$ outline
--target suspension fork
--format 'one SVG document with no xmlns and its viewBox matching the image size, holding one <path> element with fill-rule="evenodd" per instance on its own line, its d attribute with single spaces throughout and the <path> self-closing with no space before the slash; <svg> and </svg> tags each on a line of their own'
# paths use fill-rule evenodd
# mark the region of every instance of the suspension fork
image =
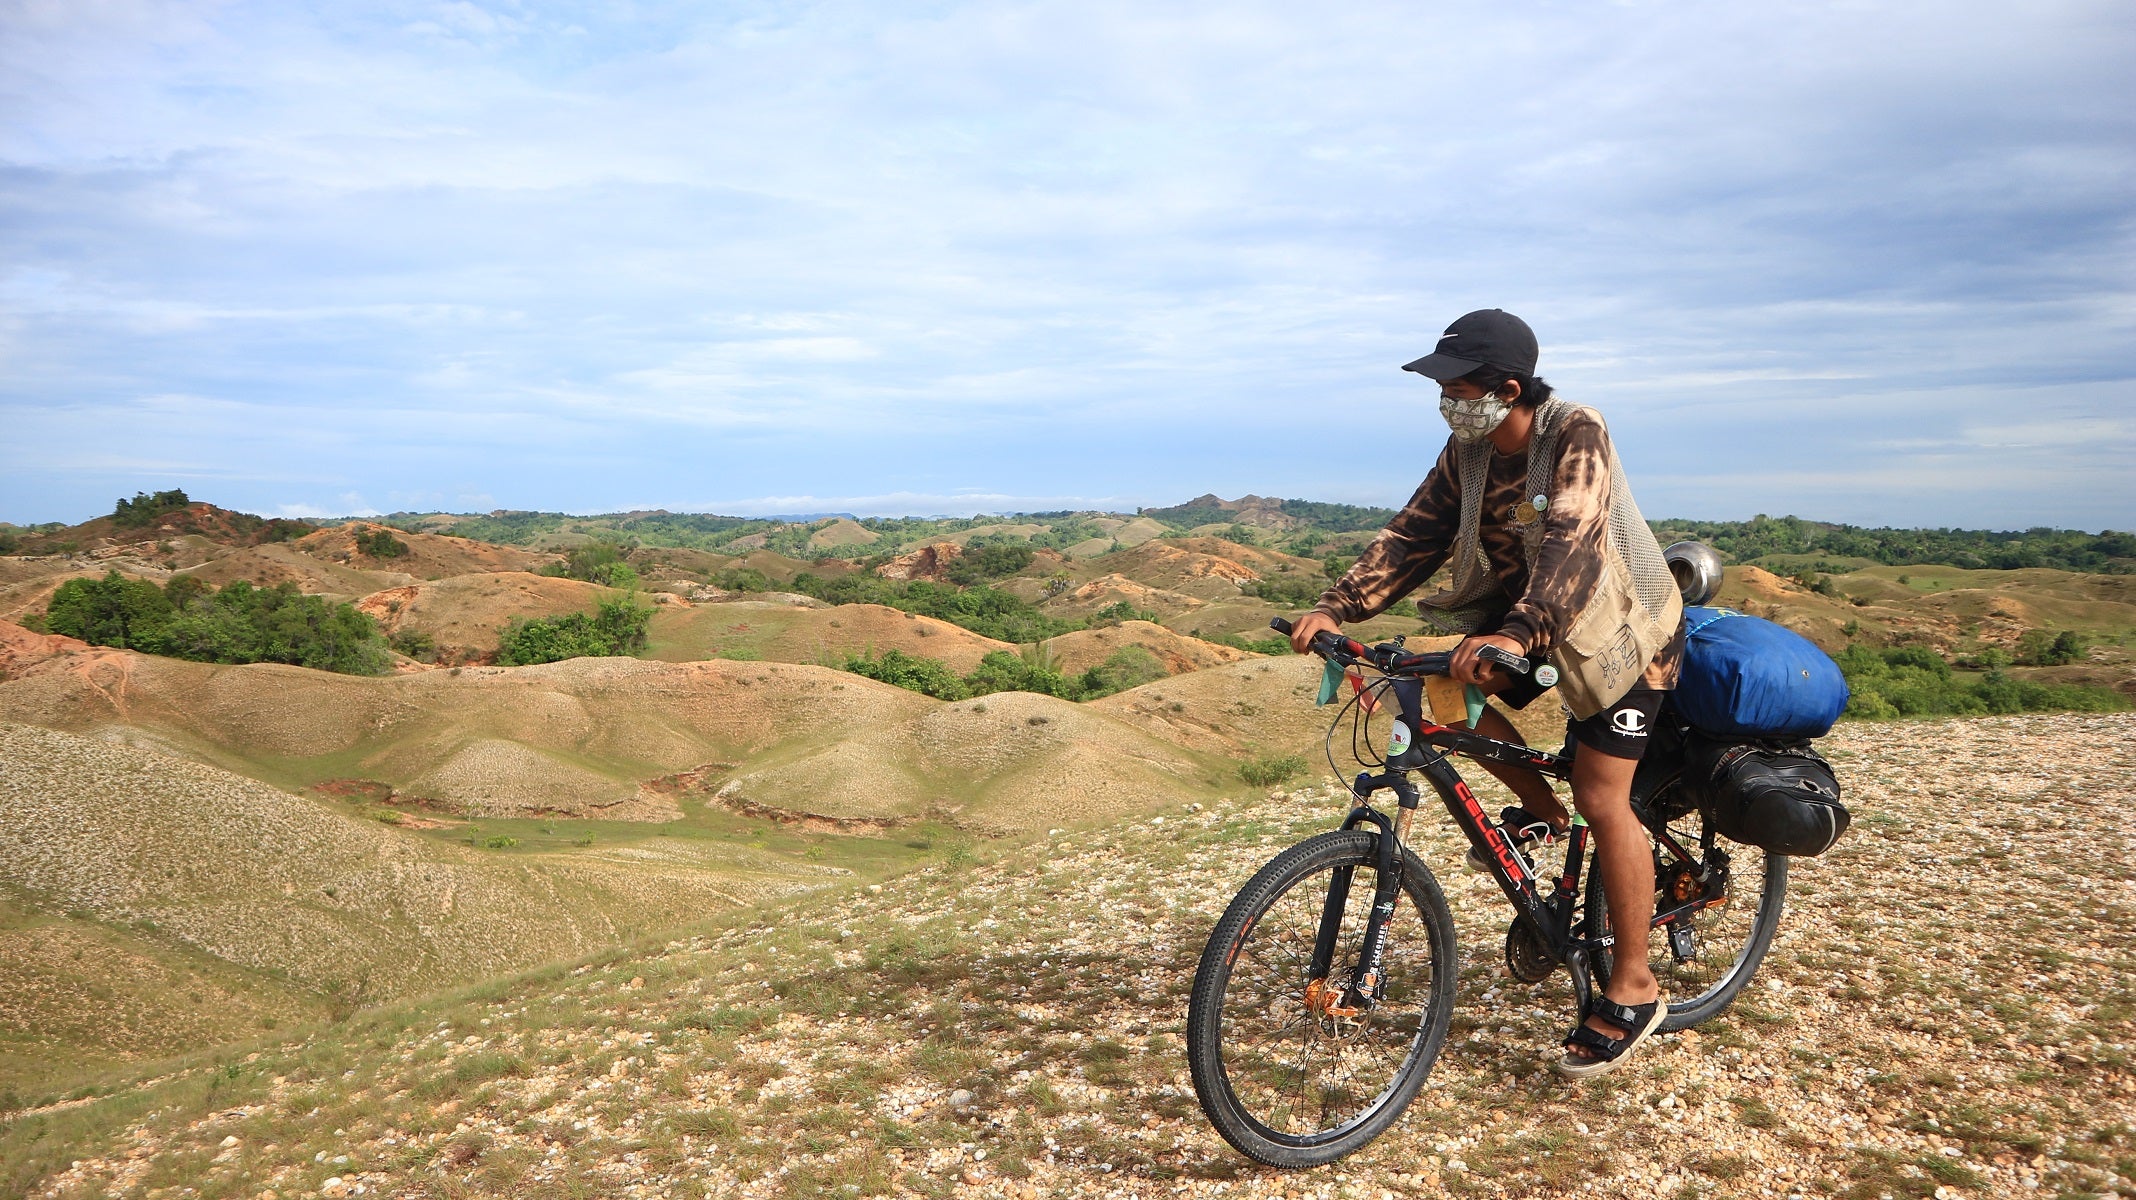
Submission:
<svg viewBox="0 0 2136 1200">
<path fill-rule="evenodd" d="M 1362 802 L 1352 810 L 1341 828 L 1346 831 L 1369 824 L 1377 827 L 1374 894 L 1357 960 L 1359 968 L 1339 999 L 1340 1014 L 1332 1004 L 1328 1010 L 1336 1015 L 1352 1015 L 1369 1010 L 1379 997 L 1387 926 L 1397 906 L 1402 884 L 1402 843 L 1420 799 L 1417 788 L 1397 772 L 1360 778 L 1353 789 L 1361 799 L 1382 786 L 1396 792 L 1399 814 L 1392 818 Z M 1326 980 L 1332 968 L 1356 868 L 1345 865 L 1332 871 L 1307 978 L 1315 984 Z"/>
</svg>

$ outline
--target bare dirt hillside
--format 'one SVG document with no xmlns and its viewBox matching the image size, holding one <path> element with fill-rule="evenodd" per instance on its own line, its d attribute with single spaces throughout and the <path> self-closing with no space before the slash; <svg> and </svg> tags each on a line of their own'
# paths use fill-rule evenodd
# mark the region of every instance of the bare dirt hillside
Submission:
<svg viewBox="0 0 2136 1200">
<path fill-rule="evenodd" d="M 374 563 L 367 559 L 358 567 L 307 553 L 297 543 L 283 543 L 233 549 L 199 566 L 180 572 L 219 587 L 241 580 L 266 588 L 291 583 L 301 592 L 344 598 L 359 597 L 384 588 L 410 584 L 418 578 L 398 565 L 405 560 Z"/>
<path fill-rule="evenodd" d="M 1322 564 L 1316 560 L 1243 544 L 1216 537 L 1169 538 L 1164 544 L 1188 552 L 1224 558 L 1249 568 L 1264 577 L 1301 571 L 1314 579 L 1322 578 Z"/>
<path fill-rule="evenodd" d="M 405 803 L 456 815 L 672 820 L 683 803 L 714 803 L 777 815 L 897 824 L 933 817 L 988 831 L 1024 830 L 1103 819 L 1222 783 L 1226 767 L 1069 702 L 1014 693 L 953 705 L 834 669 L 781 663 L 717 661 L 674 664 L 626 659 L 583 659 L 523 668 L 471 667 L 384 678 L 342 676 L 279 665 L 217 666 L 80 646 L 60 638 L 40 661 L 19 652 L 0 691 L 0 718 L 171 749 L 287 788 L 369 780 Z M 1073 778 L 1081 785 L 1065 793 L 1043 781 Z"/>
<path fill-rule="evenodd" d="M 1795 863 L 1783 926 L 1749 993 L 1698 1030 L 1657 1038 L 1628 1071 L 1573 1085 L 1547 1069 L 1573 1016 L 1564 976 L 1514 985 L 1498 966 L 1507 910 L 1495 887 L 1459 868 L 1463 847 L 1428 812 L 1415 840 L 1453 904 L 1462 963 L 1451 1034 L 1425 1091 L 1394 1128 L 1364 1151 L 1329 1168 L 1289 1173 L 1250 1165 L 1217 1139 L 1194 1103 L 1180 1036 L 1190 983 L 1209 928 L 1242 881 L 1279 849 L 1338 822 L 1343 805 L 1326 788 L 1300 788 L 1056 839 L 1034 852 L 937 868 L 868 893 L 808 898 L 785 910 L 553 974 L 380 1015 L 225 1068 L 211 1061 L 7 1135 L 21 1186 L 48 1200 L 129 1194 L 178 1181 L 228 1195 L 601 1195 L 1055 1197 L 1657 1197 L 2106 1196 L 2136 1192 L 2136 1082 L 2128 1068 L 2136 1033 L 2136 901 L 2126 877 L 2136 844 L 2117 810 L 2136 800 L 2136 717 L 2120 714 L 1846 726 L 1828 742 L 1855 802 L 1856 828 L 1828 857 Z"/>
<path fill-rule="evenodd" d="M 961 675 L 971 672 L 987 652 L 1017 650 L 1014 645 L 991 639 L 940 620 L 873 604 L 807 607 L 760 599 L 742 599 L 657 611 L 650 626 L 650 657 L 676 663 L 714 658 L 802 663 L 842 662 L 847 655 L 895 650 L 942 660 Z"/>
<path fill-rule="evenodd" d="M 1339 709 L 1313 707 L 1324 668 L 1319 658 L 1286 655 L 1271 657 L 1246 657 L 1241 661 L 1167 679 L 1093 701 L 1087 705 L 1170 743 L 1211 754 L 1239 758 L 1278 753 L 1301 753 L 1316 772 L 1324 765 L 1326 737 Z M 1565 715 L 1556 700 L 1545 696 L 1511 717 L 1530 744 L 1556 749 L 1564 740 Z M 1371 723 L 1373 742 L 1384 746 L 1390 710 L 1382 707 Z M 1408 643 L 1413 650 L 1449 648 L 1457 639 L 1415 638 Z M 1353 694 L 1345 687 L 1342 700 Z"/>
<path fill-rule="evenodd" d="M 953 541 L 945 540 L 926 545 L 895 557 L 875 569 L 876 573 L 886 579 L 905 581 L 919 580 L 940 581 L 944 579 L 949 568 L 963 554 L 961 545 Z"/>
<path fill-rule="evenodd" d="M 1261 573 L 1224 550 L 1246 550 L 1233 544 L 1215 539 L 1193 539 L 1194 549 L 1174 541 L 1154 541 L 1106 556 L 1101 565 L 1111 572 L 1149 586 L 1187 595 L 1206 601 L 1236 597 L 1243 586 L 1260 580 Z"/>
<path fill-rule="evenodd" d="M 998 536 L 1025 538 L 1048 531 L 1049 527 L 1043 524 L 1002 522 L 1004 523 L 981 525 L 925 539 L 920 544 L 952 544 L 962 547 L 977 537 Z"/>
<path fill-rule="evenodd" d="M 54 531 L 33 533 L 24 538 L 24 553 L 134 554 L 144 558 L 163 554 L 193 538 L 218 547 L 238 547 L 284 541 L 311 531 L 308 523 L 278 518 L 266 518 L 219 508 L 202 501 L 154 513 L 144 525 L 122 525 L 110 514 Z"/>
<path fill-rule="evenodd" d="M 31 560 L 39 566 L 56 566 L 51 570 L 17 570 L 18 582 L 0 584 L 0 620 L 14 621 L 29 613 L 41 613 L 46 610 L 55 591 L 70 580 L 80 578 L 101 578 L 109 571 L 115 569 L 128 578 L 147 578 L 161 584 L 170 576 L 168 572 L 151 568 L 146 570 L 102 564 L 90 564 L 69 558 L 60 560 Z"/>
<path fill-rule="evenodd" d="M 2043 569 L 1988 571 L 1929 565 L 1905 567 L 1873 566 L 1829 577 L 1830 594 L 1820 593 L 1798 581 L 1754 566 L 1730 567 L 1717 602 L 1781 621 L 1835 652 L 1850 640 L 1845 627 L 1855 625 L 1854 638 L 1878 643 L 1909 642 L 1931 646 L 1942 653 L 1967 652 L 1989 645 L 2012 649 L 2029 629 L 2075 630 L 2118 642 L 2121 634 L 2136 625 L 2136 576 L 2090 575 Z"/>
<path fill-rule="evenodd" d="M 1057 667 L 1065 673 L 1079 673 L 1097 665 L 1122 648 L 1135 645 L 1151 651 L 1169 674 L 1175 675 L 1236 662 L 1252 657 L 1249 653 L 1181 634 L 1149 622 L 1137 620 L 1106 627 L 1075 632 L 1050 639 L 1044 645 Z"/>
<path fill-rule="evenodd" d="M 1116 542 L 1120 548 L 1132 548 L 1156 538 L 1165 536 L 1171 532 L 1168 527 L 1153 519 L 1139 516 L 1133 518 L 1097 517 L 1090 523 L 1107 531 L 1108 545 Z"/>
<path fill-rule="evenodd" d="M 501 630 L 513 619 L 538 619 L 594 610 L 601 601 L 623 597 L 621 591 L 577 580 L 542 576 L 518 570 L 457 575 L 446 579 L 405 584 L 373 592 L 356 601 L 356 607 L 379 622 L 388 633 L 414 629 L 433 637 L 442 661 L 461 663 L 490 660 L 499 647 Z"/>
<path fill-rule="evenodd" d="M 37 1044 L 79 1066 L 81 1055 L 166 1056 L 178 1048 L 258 1034 L 228 1013 L 187 1014 L 200 1002 L 154 991 L 158 977 L 229 997 L 239 1018 L 305 1015 L 336 995 L 353 1004 L 493 975 L 594 949 L 728 907 L 827 883 L 843 873 L 747 847 L 670 839 L 638 843 L 626 853 L 598 850 L 522 855 L 428 838 L 202 764 L 130 746 L 29 726 L 0 723 L 0 896 L 32 897 L 45 919 L 7 923 L 41 930 L 34 942 L 77 942 L 95 958 L 0 957 L 0 1067 L 12 1061 L 22 1082 Z M 92 1030 L 67 1017 L 101 993 L 122 1006 Z"/>
<path fill-rule="evenodd" d="M 809 545 L 814 548 L 830 548 L 852 545 L 870 545 L 880 540 L 880 536 L 850 518 L 836 518 L 820 524 L 810 536 Z"/>
<path fill-rule="evenodd" d="M 352 522 L 307 535 L 290 545 L 314 558 L 364 569 L 405 573 L 420 579 L 438 579 L 471 573 L 500 571 L 527 572 L 557 560 L 557 555 L 439 534 L 405 532 L 363 522 Z M 361 551 L 355 543 L 359 536 L 383 531 L 407 548 L 404 553 L 381 559 Z"/>
<path fill-rule="evenodd" d="M 1156 613 L 1161 618 L 1170 618 L 1194 612 L 1204 607 L 1207 602 L 1194 596 L 1142 583 L 1119 573 L 1107 573 L 1045 599 L 1039 606 L 1049 614 L 1069 618 L 1086 617 L 1100 610 L 1124 602 L 1139 610 Z M 1035 581 L 1018 581 L 1025 584 L 1023 592 L 1041 594 Z"/>
</svg>

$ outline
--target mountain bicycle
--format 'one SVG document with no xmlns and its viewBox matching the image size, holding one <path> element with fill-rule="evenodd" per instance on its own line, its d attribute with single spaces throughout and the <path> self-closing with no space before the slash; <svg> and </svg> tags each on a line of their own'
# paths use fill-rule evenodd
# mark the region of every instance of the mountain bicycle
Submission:
<svg viewBox="0 0 2136 1200">
<path fill-rule="evenodd" d="M 1400 639 L 1370 647 L 1324 631 L 1310 649 L 1351 681 L 1352 693 L 1328 731 L 1329 763 L 1335 770 L 1336 733 L 1351 722 L 1351 756 L 1365 769 L 1349 786 L 1356 803 L 1340 827 L 1282 851 L 1246 883 L 1211 932 L 1195 977 L 1187 1024 L 1187 1055 L 1199 1103 L 1222 1137 L 1247 1157 L 1279 1168 L 1322 1165 L 1356 1151 L 1392 1126 L 1421 1089 L 1447 1037 L 1459 974 L 1453 918 L 1436 878 L 1406 843 L 1421 793 L 1410 777 L 1421 772 L 1486 865 L 1514 910 L 1504 941 L 1504 967 L 1515 980 L 1538 985 L 1564 966 L 1580 1013 L 1609 981 L 1614 941 L 1586 822 L 1575 818 L 1557 875 L 1548 876 L 1493 823 L 1450 760 L 1456 754 L 1520 767 L 1569 782 L 1573 747 L 1549 753 L 1430 720 L 1423 698 L 1425 677 L 1447 674 L 1453 652 L 1410 653 Z M 1718 844 L 1712 821 L 1679 780 L 1684 724 L 1667 707 L 1633 787 L 1633 808 L 1652 839 L 1657 884 L 1650 965 L 1672 999 L 1661 1032 L 1689 1029 L 1726 1009 L 1757 970 L 1778 927 L 1787 882 L 1787 858 L 1750 847 Z M 1552 684 L 1555 670 L 1488 645 L 1481 656 L 1510 672 Z M 1387 741 L 1374 738 L 1373 720 L 1393 711 Z M 1396 798 L 1392 816 L 1371 803 L 1382 790 Z M 1291 625 L 1278 617 L 1270 627 L 1288 635 Z"/>
</svg>

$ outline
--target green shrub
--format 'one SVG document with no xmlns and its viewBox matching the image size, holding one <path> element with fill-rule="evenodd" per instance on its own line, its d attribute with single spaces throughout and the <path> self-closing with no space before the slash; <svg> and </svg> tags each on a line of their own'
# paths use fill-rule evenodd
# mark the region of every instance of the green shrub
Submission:
<svg viewBox="0 0 2136 1200">
<path fill-rule="evenodd" d="M 509 666 L 538 664 L 578 657 L 628 656 L 644 649 L 652 610 L 622 598 L 601 601 L 593 613 L 574 613 L 552 618 L 511 621 L 501 635 L 498 663 Z"/>
<path fill-rule="evenodd" d="M 1191 630 L 1190 636 L 1216 644 L 1263 655 L 1287 655 L 1293 652 L 1288 638 L 1278 635 L 1263 639 L 1250 639 L 1238 634 L 1228 633 L 1205 633 L 1199 629 Z"/>
<path fill-rule="evenodd" d="M 1020 655 L 1001 650 L 988 653 L 971 673 L 960 679 L 944 662 L 890 648 L 879 655 L 853 655 L 842 664 L 848 671 L 945 700 L 957 700 L 1009 691 L 1029 692 L 1074 701 L 1093 699 L 1167 676 L 1157 656 L 1142 647 L 1132 646 L 1118 649 L 1102 663 L 1072 678 L 1061 673 L 1042 649 Z"/>
<path fill-rule="evenodd" d="M 772 582 L 762 571 L 747 567 L 730 567 L 716 573 L 711 581 L 714 586 L 727 591 L 745 593 L 774 591 Z"/>
<path fill-rule="evenodd" d="M 2029 630 L 2020 639 L 2016 660 L 2019 664 L 2047 666 L 2070 664 L 2082 660 L 2088 647 L 2086 639 L 2075 631 L 2051 632 L 2047 630 Z"/>
<path fill-rule="evenodd" d="M 1077 680 L 1079 695 L 1073 698 L 1088 700 L 1112 694 L 1168 677 L 1168 672 L 1157 656 L 1145 647 L 1132 645 L 1118 648 L 1102 663 L 1089 669 Z"/>
<path fill-rule="evenodd" d="M 1266 579 L 1246 585 L 1246 593 L 1272 602 L 1283 608 L 1298 609 L 1309 608 L 1318 602 L 1325 589 L 1325 583 L 1306 574 Z"/>
<path fill-rule="evenodd" d="M 572 578 L 625 590 L 636 589 L 640 580 L 638 572 L 624 560 L 630 547 L 611 541 L 595 541 L 566 550 L 564 562 L 546 566 L 540 573 L 556 577 Z"/>
<path fill-rule="evenodd" d="M 2001 656 L 1982 655 L 1990 668 L 1983 679 L 1969 682 L 1954 676 L 1950 664 L 1930 649 L 1916 646 L 1876 649 L 1856 644 L 1836 656 L 1852 692 L 1845 713 L 1857 718 L 1882 719 L 1904 716 L 1967 715 L 2037 711 L 2120 711 L 2129 707 L 2127 700 L 2108 688 L 2045 684 L 2010 678 L 2000 667 Z"/>
<path fill-rule="evenodd" d="M 389 639 L 389 646 L 400 654 L 423 661 L 429 661 L 436 648 L 434 638 L 428 633 L 413 629 L 404 629 L 393 633 Z"/>
<path fill-rule="evenodd" d="M 876 657 L 867 654 L 848 656 L 843 669 L 863 676 L 945 700 L 960 700 L 968 695 L 967 685 L 939 660 L 909 654 L 892 647 Z M 1014 658 L 1003 652 L 997 652 L 987 657 Z"/>
<path fill-rule="evenodd" d="M 230 663 L 276 662 L 351 674 L 381 674 L 389 666 L 386 644 L 375 622 L 346 603 L 331 604 L 322 597 L 301 594 L 291 582 L 261 589 L 241 580 L 225 586 L 210 597 L 196 598 L 176 614 L 167 630 L 165 647 L 157 652 L 194 660 Z"/>
<path fill-rule="evenodd" d="M 116 502 L 113 514 L 114 524 L 122 528 L 134 528 L 151 524 L 161 515 L 188 507 L 191 501 L 183 490 L 173 489 L 150 494 L 138 491 L 131 500 L 121 498 Z"/>
<path fill-rule="evenodd" d="M 409 552 L 408 545 L 394 536 L 391 530 L 382 527 L 378 527 L 354 536 L 354 546 L 358 552 L 375 559 L 388 559 L 406 556 Z"/>
<path fill-rule="evenodd" d="M 1082 624 L 1050 617 L 1014 595 L 987 585 L 964 588 L 927 581 L 893 581 L 872 574 L 855 573 L 830 580 L 805 571 L 793 579 L 790 590 L 835 604 L 873 603 L 940 619 L 1000 641 L 1028 644 L 1082 628 Z"/>
<path fill-rule="evenodd" d="M 1021 542 L 997 542 L 970 545 L 944 572 L 949 582 L 969 586 L 1014 574 L 1029 566 L 1035 556 L 1031 545 Z"/>
<path fill-rule="evenodd" d="M 1024 691 L 1076 700 L 1079 688 L 1039 655 L 1035 661 L 1006 651 L 995 651 L 985 655 L 976 669 L 963 680 L 966 695 L 975 696 L 999 692 Z"/>
<path fill-rule="evenodd" d="M 1130 601 L 1123 599 L 1096 611 L 1089 620 L 1093 628 L 1104 627 L 1132 620 L 1156 623 L 1159 617 L 1155 612 L 1136 608 Z"/>
<path fill-rule="evenodd" d="M 97 645 L 146 650 L 163 645 L 164 634 L 176 610 L 164 589 L 149 581 L 124 578 L 114 569 L 101 579 L 73 579 L 61 585 L 50 598 L 44 623 L 48 632 L 73 637 Z"/>
<path fill-rule="evenodd" d="M 56 590 L 47 612 L 48 630 L 98 644 L 205 662 L 232 663 L 278 662 L 350 674 L 380 674 L 389 665 L 385 642 L 375 622 L 346 603 L 331 604 L 322 597 L 303 595 L 290 582 L 263 589 L 241 580 L 211 593 L 200 581 L 180 575 L 164 590 L 146 581 L 124 579 L 115 569 L 99 580 L 71 580 Z"/>
<path fill-rule="evenodd" d="M 1240 778 L 1251 787 L 1270 787 L 1278 785 L 1304 772 L 1307 768 L 1307 762 L 1300 754 L 1259 757 L 1240 764 L 1238 771 Z"/>
</svg>

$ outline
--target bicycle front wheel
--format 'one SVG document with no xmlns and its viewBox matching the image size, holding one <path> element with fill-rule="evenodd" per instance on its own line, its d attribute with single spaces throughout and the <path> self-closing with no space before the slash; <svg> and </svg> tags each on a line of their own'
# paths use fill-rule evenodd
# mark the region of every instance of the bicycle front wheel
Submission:
<svg viewBox="0 0 2136 1200">
<path fill-rule="evenodd" d="M 1380 997 L 1369 1006 L 1344 1002 L 1358 978 L 1364 933 L 1377 881 L 1377 832 L 1347 831 L 1315 837 L 1278 855 L 1247 883 L 1213 930 L 1196 975 L 1188 1017 L 1187 1050 L 1193 1082 L 1202 1107 L 1223 1138 L 1252 1160 L 1282 1168 L 1321 1165 L 1358 1150 L 1391 1126 L 1417 1094 L 1444 1043 L 1458 979 L 1455 933 L 1446 901 L 1429 869 L 1404 850 L 1400 901 L 1387 922 Z M 1332 960 L 1326 977 L 1312 979 L 1311 965 L 1332 890 L 1346 873 L 1349 893 L 1339 912 Z"/>
</svg>

